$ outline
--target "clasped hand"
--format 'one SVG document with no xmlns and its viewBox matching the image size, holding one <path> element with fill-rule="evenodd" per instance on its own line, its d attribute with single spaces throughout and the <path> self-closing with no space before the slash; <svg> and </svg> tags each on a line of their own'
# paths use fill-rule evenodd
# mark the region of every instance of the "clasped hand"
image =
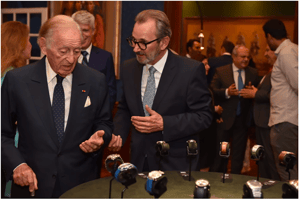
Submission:
<svg viewBox="0 0 300 200">
<path fill-rule="evenodd" d="M 239 92 L 240 96 L 244 98 L 255 98 L 255 95 L 257 91 L 257 88 L 256 87 L 252 85 L 251 87 L 246 87 L 248 88 L 243 89 Z"/>
<path fill-rule="evenodd" d="M 147 105 L 145 107 L 148 112 L 149 112 L 150 116 L 144 116 L 146 117 L 138 116 L 132 116 L 131 119 L 132 123 L 137 131 L 141 132 L 142 133 L 150 133 L 160 131 L 162 131 L 164 126 L 163 125 L 163 120 L 162 116 L 153 110 Z"/>
</svg>

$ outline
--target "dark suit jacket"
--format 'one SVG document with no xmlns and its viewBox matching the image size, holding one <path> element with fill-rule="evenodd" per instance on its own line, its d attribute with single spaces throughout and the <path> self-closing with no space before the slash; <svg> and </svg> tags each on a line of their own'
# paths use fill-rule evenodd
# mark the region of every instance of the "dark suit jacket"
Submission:
<svg viewBox="0 0 300 200">
<path fill-rule="evenodd" d="M 232 59 L 231 55 L 223 55 L 219 57 L 212 57 L 208 58 L 208 63 L 210 67 L 207 77 L 207 81 L 209 85 L 210 84 L 212 80 L 215 73 L 216 68 L 230 64 L 233 62 Z"/>
<path fill-rule="evenodd" d="M 251 117 L 251 112 L 250 108 L 251 106 L 252 100 L 250 99 L 239 98 L 238 96 L 231 96 L 228 100 L 225 95 L 225 91 L 228 87 L 234 83 L 234 79 L 233 75 L 232 64 L 231 64 L 217 68 L 213 79 L 211 83 L 211 87 L 213 90 L 215 100 L 222 106 L 223 110 L 222 117 L 224 122 L 221 124 L 225 130 L 229 130 L 232 126 L 235 120 L 237 107 L 239 100 L 240 99 L 241 103 L 241 110 L 242 112 L 240 117 L 242 117 L 245 127 L 250 120 L 249 117 Z M 258 75 L 256 69 L 249 67 L 245 67 L 245 86 L 251 81 L 252 85 L 257 86 L 258 84 Z"/>
<path fill-rule="evenodd" d="M 98 130 L 105 130 L 104 140 L 107 145 L 110 140 L 113 127 L 109 105 L 109 100 L 105 78 L 103 74 L 93 69 L 89 68 L 77 63 L 73 73 L 73 77 L 70 108 L 64 139 L 60 147 L 58 142 L 55 125 L 53 120 L 46 76 L 45 57 L 37 62 L 11 71 L 7 73 L 1 89 L 2 98 L 1 105 L 1 120 L 2 124 L 1 131 L 1 150 L 2 155 L 1 160 L 8 177 L 12 174 L 13 169 L 22 163 L 27 163 L 36 174 L 39 188 L 36 192 L 36 197 L 51 197 L 56 179 L 60 180 L 60 184 L 62 193 L 84 182 L 99 178 L 99 169 L 97 169 L 96 161 L 98 157 L 99 151 L 94 153 L 85 153 L 80 149 L 79 144 L 87 139 Z M 18 149 L 14 145 L 14 138 L 16 131 L 16 120 L 19 133 L 19 140 Z M 86 100 L 89 95 L 92 104 L 88 107 L 84 107 Z"/>
<path fill-rule="evenodd" d="M 102 49 L 92 46 L 91 53 L 88 66 L 91 67 L 103 73 L 106 77 L 106 81 L 108 86 L 108 90 L 110 99 L 111 109 L 112 110 L 116 101 L 117 90 L 116 89 L 116 82 L 114 66 L 113 58 L 111 53 Z"/>
<path fill-rule="evenodd" d="M 150 170 L 158 170 L 159 159 L 156 155 L 155 145 L 157 141 L 166 141 L 170 146 L 169 155 L 162 160 L 162 170 L 188 170 L 189 162 L 186 155 L 186 141 L 192 139 L 199 141 L 199 132 L 209 127 L 212 120 L 212 113 L 210 109 L 211 99 L 206 80 L 204 67 L 200 67 L 200 62 L 180 56 L 174 55 L 170 50 L 157 90 L 152 108 L 163 117 L 164 127 L 163 131 L 146 134 L 138 132 L 131 124 L 131 116 L 145 116 L 143 109 L 141 97 L 141 84 L 143 65 L 138 63 L 136 58 L 125 61 L 121 68 L 121 77 L 123 84 L 123 93 L 114 121 L 115 127 L 114 134 L 122 136 L 124 143 L 132 126 L 131 143 L 131 162 L 137 167 L 139 171 L 143 170 L 144 159 L 147 154 Z M 192 169 L 194 170 L 199 169 L 199 155 L 193 160 Z"/>
<path fill-rule="evenodd" d="M 271 85 L 271 81 L 270 76 L 271 78 L 271 73 L 268 73 L 262 83 L 258 85 L 257 89 L 258 89 L 255 95 L 254 102 L 253 110 L 254 114 L 254 119 L 255 125 L 261 127 L 265 128 L 269 128 L 268 125 L 270 113 L 270 95 Z"/>
</svg>

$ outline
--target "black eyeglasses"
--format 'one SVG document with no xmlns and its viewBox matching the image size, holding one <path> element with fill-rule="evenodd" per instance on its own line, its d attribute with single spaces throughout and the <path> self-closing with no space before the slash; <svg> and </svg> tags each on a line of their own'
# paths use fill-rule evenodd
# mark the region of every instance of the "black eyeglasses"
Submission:
<svg viewBox="0 0 300 200">
<path fill-rule="evenodd" d="M 131 47 L 135 47 L 136 43 L 138 45 L 141 50 L 145 50 L 147 49 L 147 45 L 151 43 L 160 39 L 162 38 L 158 38 L 149 42 L 137 42 L 134 37 L 131 36 L 126 39 Z"/>
</svg>

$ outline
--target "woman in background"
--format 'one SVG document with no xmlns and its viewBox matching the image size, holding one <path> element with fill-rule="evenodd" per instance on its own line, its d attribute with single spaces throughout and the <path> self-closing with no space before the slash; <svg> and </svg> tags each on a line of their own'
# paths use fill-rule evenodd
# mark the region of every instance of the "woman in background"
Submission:
<svg viewBox="0 0 300 200">
<path fill-rule="evenodd" d="M 30 39 L 29 34 L 29 30 L 28 26 L 20 22 L 16 21 L 10 21 L 2 24 L 1 27 L 1 86 L 7 72 L 16 68 L 26 65 L 26 60 L 31 57 L 31 50 L 32 46 L 29 39 Z M 9 180 L 6 185 L 6 187 L 4 196 L 10 197 L 11 184 L 11 180 Z M 18 132 L 16 132 L 15 139 L 15 146 L 18 147 Z M 4 187 L 2 187 L 2 196 L 4 192 Z M 2 170 L 3 175 L 6 174 Z M 2 179 L 6 177 L 2 175 Z"/>
</svg>

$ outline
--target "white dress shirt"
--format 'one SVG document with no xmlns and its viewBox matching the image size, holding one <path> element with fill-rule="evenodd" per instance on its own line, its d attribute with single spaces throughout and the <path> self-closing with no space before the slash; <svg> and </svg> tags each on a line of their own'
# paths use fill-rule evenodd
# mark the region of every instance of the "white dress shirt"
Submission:
<svg viewBox="0 0 300 200">
<path fill-rule="evenodd" d="M 238 68 L 233 64 L 235 63 L 232 63 L 232 67 L 234 80 L 236 88 L 237 90 L 238 88 L 238 81 L 239 71 L 238 73 L 239 68 Z M 245 70 L 243 69 L 242 68 L 241 75 L 243 82 L 244 86 L 245 84 Z M 230 96 L 228 94 L 228 87 L 225 91 L 226 98 L 230 98 Z"/>
<path fill-rule="evenodd" d="M 91 43 L 89 47 L 86 49 L 81 49 L 81 51 L 85 51 L 89 54 L 85 57 L 87 57 L 87 62 L 89 62 L 90 56 L 91 55 L 92 43 Z M 81 63 L 82 65 L 83 56 L 81 53 L 78 59 L 78 63 Z"/>
<path fill-rule="evenodd" d="M 297 126 L 298 126 L 298 45 L 292 43 L 289 39 L 285 39 L 277 48 L 274 53 L 278 57 L 273 67 L 271 75 L 271 84 L 272 86 L 270 94 L 270 101 L 271 105 L 270 112 L 269 125 L 270 127 L 277 124 L 284 122 L 288 122 Z"/>
<path fill-rule="evenodd" d="M 73 75 L 72 73 L 70 74 L 64 78 L 62 84 L 64 89 L 65 103 L 65 112 L 64 131 L 66 128 L 67 122 L 69 114 L 70 106 L 71 95 L 72 81 Z M 50 66 L 50 64 L 46 56 L 46 72 L 48 87 L 50 100 L 52 106 L 53 98 L 53 94 L 55 86 L 57 82 L 56 74 Z"/>
<path fill-rule="evenodd" d="M 168 56 L 168 51 L 166 51 L 165 55 L 155 64 L 153 65 L 147 64 L 143 66 L 142 80 L 141 85 L 141 94 L 142 100 L 143 102 L 143 97 L 146 89 L 147 81 L 148 78 L 150 74 L 149 69 L 152 65 L 156 70 L 155 74 L 154 72 L 155 82 L 155 93 L 156 93 L 163 70 Z"/>
</svg>

